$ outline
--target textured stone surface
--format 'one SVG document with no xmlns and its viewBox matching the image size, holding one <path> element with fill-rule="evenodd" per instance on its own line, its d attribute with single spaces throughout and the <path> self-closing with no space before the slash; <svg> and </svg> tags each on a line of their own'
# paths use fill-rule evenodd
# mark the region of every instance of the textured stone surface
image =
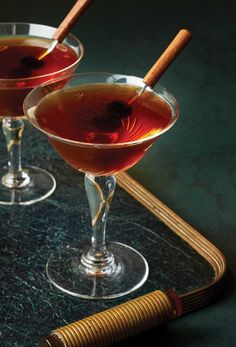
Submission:
<svg viewBox="0 0 236 347">
<path fill-rule="evenodd" d="M 72 169 L 60 159 L 43 136 L 28 125 L 24 135 L 23 156 L 28 163 L 35 164 L 50 171 L 55 177 L 57 181 L 57 189 L 51 197 L 39 203 L 25 207 L 11 207 L 1 206 L 0 211 L 1 226 L 0 231 L 0 256 L 1 260 L 0 281 L 1 338 L 5 341 L 4 347 L 12 347 L 29 346 L 38 342 L 40 336 L 49 333 L 51 329 L 66 324 L 124 301 L 130 298 L 158 288 L 166 289 L 175 288 L 180 294 L 208 283 L 213 279 L 213 272 L 210 266 L 194 251 L 184 242 L 177 237 L 143 207 L 118 187 L 111 208 L 107 235 L 107 239 L 125 243 L 139 250 L 146 258 L 150 267 L 150 277 L 144 286 L 136 292 L 121 299 L 105 301 L 92 301 L 75 298 L 61 292 L 50 285 L 45 275 L 45 265 L 51 253 L 62 245 L 73 243 L 78 240 L 90 238 L 90 225 L 88 205 L 83 186 L 83 175 Z"/>
</svg>

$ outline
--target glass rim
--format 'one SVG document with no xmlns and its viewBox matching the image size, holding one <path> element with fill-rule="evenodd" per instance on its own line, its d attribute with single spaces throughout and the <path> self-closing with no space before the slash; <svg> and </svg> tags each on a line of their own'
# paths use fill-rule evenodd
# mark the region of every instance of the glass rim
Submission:
<svg viewBox="0 0 236 347">
<path fill-rule="evenodd" d="M 79 47 L 81 52 L 78 56 L 75 62 L 64 68 L 53 72 L 41 75 L 31 77 L 21 78 L 0 78 L 0 82 L 5 82 L 14 83 L 34 81 L 35 80 L 47 77 L 54 74 L 59 74 L 69 69 L 78 64 L 78 63 L 82 58 L 84 54 L 84 47 L 81 41 L 74 35 L 70 33 L 65 37 L 65 39 L 68 37 L 73 38 L 73 40 L 77 41 Z M 29 25 L 42 26 L 46 28 L 56 29 L 58 28 L 48 25 L 35 23 L 25 22 L 0 22 L 0 26 L 13 24 L 20 25 Z M 8 36 L 18 36 L 16 35 L 5 35 Z M 39 35 L 38 38 L 45 38 Z M 8 89 L 5 85 L 3 89 Z M 28 37 L 31 37 L 31 35 L 28 35 Z M 32 35 L 32 37 L 35 37 L 35 35 Z M 13 87 L 9 87 L 10 90 Z M 51 38 L 46 38 L 47 39 L 51 40 L 49 39 Z"/>
<path fill-rule="evenodd" d="M 85 76 L 98 75 L 105 75 L 109 76 L 118 75 L 122 77 L 127 77 L 134 78 L 142 82 L 142 86 L 140 86 L 140 91 L 145 84 L 142 78 L 135 76 L 116 73 L 104 72 L 87 72 L 81 73 L 70 74 L 67 76 L 63 76 L 58 78 L 52 79 L 31 90 L 24 100 L 23 104 L 23 108 L 25 115 L 32 125 L 40 131 L 45 134 L 50 138 L 63 143 L 86 148 L 100 148 L 107 149 L 115 147 L 117 148 L 127 146 L 131 146 L 141 144 L 150 140 L 157 138 L 171 128 L 176 122 L 178 118 L 179 114 L 179 106 L 176 99 L 174 97 L 165 87 L 158 83 L 155 86 L 155 88 L 159 88 L 163 91 L 167 93 L 172 102 L 175 106 L 175 111 L 171 106 L 171 121 L 169 125 L 156 134 L 137 140 L 122 142 L 106 144 L 107 143 L 91 143 L 73 140 L 65 138 L 52 134 L 44 129 L 38 125 L 37 121 L 28 114 L 28 110 L 26 105 L 28 100 L 32 97 L 33 94 L 37 93 L 38 90 L 42 89 L 46 86 L 58 81 L 65 79 L 67 77 L 72 78 Z M 152 92 L 160 97 L 167 103 L 169 102 L 161 96 L 153 89 L 147 86 L 148 90 Z M 96 83 L 83 83 L 86 85 Z M 58 89 L 58 91 L 65 89 L 63 87 L 62 89 Z M 78 84 L 82 86 L 83 84 Z"/>
</svg>

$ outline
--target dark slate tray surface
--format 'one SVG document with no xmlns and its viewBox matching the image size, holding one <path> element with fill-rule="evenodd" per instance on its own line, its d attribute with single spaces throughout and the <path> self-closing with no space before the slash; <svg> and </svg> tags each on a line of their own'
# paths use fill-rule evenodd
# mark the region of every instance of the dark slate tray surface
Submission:
<svg viewBox="0 0 236 347">
<path fill-rule="evenodd" d="M 83 186 L 83 175 L 70 168 L 65 162 L 58 157 L 45 138 L 34 129 L 27 125 L 24 135 L 23 150 L 23 163 L 39 166 L 51 172 L 57 180 L 57 189 L 51 197 L 39 203 L 29 206 L 0 206 L 0 334 L 0 338 L 4 347 L 37 347 L 40 336 L 47 334 L 54 328 L 64 325 L 156 289 L 161 289 L 165 290 L 171 287 L 175 288 L 178 293 L 183 293 L 202 286 L 211 282 L 214 276 L 213 270 L 205 260 L 166 226 L 118 186 L 111 207 L 107 229 L 107 239 L 128 244 L 140 251 L 147 259 L 150 269 L 150 275 L 144 286 L 132 294 L 115 300 L 92 301 L 73 297 L 63 293 L 50 285 L 45 275 L 45 265 L 51 253 L 63 244 L 74 242 L 78 239 L 90 239 L 90 215 L 88 205 Z M 4 141 L 1 134 L 0 165 L 5 164 Z"/>
</svg>

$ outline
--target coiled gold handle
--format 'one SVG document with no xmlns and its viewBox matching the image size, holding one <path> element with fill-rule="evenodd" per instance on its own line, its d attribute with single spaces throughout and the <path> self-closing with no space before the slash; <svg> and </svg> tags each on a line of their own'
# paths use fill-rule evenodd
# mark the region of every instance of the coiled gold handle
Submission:
<svg viewBox="0 0 236 347">
<path fill-rule="evenodd" d="M 134 335 L 138 333 L 157 326 L 174 318 L 177 314 L 175 309 L 173 306 L 173 298 L 162 291 L 158 290 L 148 294 L 101 312 L 78 321 L 64 327 L 53 330 L 50 336 L 41 339 L 40 343 L 40 347 L 78 347 L 107 346 L 113 343 Z"/>
</svg>

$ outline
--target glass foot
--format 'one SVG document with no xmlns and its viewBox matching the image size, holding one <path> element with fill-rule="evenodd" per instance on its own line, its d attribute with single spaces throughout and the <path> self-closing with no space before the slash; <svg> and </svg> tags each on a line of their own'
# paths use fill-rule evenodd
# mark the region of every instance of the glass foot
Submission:
<svg viewBox="0 0 236 347">
<path fill-rule="evenodd" d="M 23 169 L 24 172 L 30 176 L 30 182 L 25 187 L 19 188 L 9 188 L 4 185 L 0 182 L 0 204 L 7 205 L 29 205 L 35 203 L 44 199 L 51 195 L 54 191 L 56 187 L 56 182 L 54 178 L 51 174 L 44 170 L 33 166 L 28 166 Z M 3 169 L 0 173 L 0 178 L 7 174 L 7 169 Z"/>
<path fill-rule="evenodd" d="M 52 255 L 49 259 L 46 268 L 46 272 L 50 282 L 59 289 L 71 295 L 89 299 L 109 299 L 123 296 L 137 289 L 146 281 L 149 272 L 148 265 L 144 257 L 136 250 L 124 244 L 114 242 L 107 245 L 107 250 L 114 255 L 114 270 L 102 275 L 101 274 L 87 275 L 81 264 L 81 257 L 85 250 L 92 246 L 88 244 L 82 244 L 75 247 L 69 246 Z"/>
</svg>

